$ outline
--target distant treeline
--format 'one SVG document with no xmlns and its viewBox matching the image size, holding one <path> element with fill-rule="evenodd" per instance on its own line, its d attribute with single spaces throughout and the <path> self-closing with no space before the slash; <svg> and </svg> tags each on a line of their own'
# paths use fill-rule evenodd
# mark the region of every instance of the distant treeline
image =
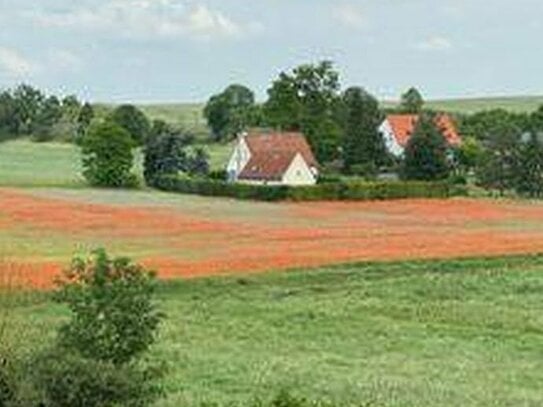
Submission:
<svg viewBox="0 0 543 407">
<path fill-rule="evenodd" d="M 53 140 L 76 141 L 87 129 L 94 117 L 94 112 L 91 104 L 82 102 L 75 96 L 71 95 L 60 97 L 53 95 L 49 95 L 42 91 L 29 85 L 23 84 L 13 89 L 4 90 L 0 94 L 0 140 L 4 140 L 24 136 L 29 136 L 36 141 L 48 141 Z"/>
</svg>

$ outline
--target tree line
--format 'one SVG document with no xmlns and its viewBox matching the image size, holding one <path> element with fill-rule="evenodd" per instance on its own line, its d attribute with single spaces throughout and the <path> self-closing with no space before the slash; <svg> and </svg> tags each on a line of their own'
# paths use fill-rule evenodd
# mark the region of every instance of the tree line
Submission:
<svg viewBox="0 0 543 407">
<path fill-rule="evenodd" d="M 81 102 L 76 96 L 72 95 L 61 97 L 50 95 L 30 85 L 22 84 L 17 87 L 0 92 L 0 141 L 25 136 L 30 136 L 36 141 L 49 141 L 56 139 L 67 141 L 75 141 L 84 134 L 94 117 L 94 110 L 91 104 Z"/>
</svg>

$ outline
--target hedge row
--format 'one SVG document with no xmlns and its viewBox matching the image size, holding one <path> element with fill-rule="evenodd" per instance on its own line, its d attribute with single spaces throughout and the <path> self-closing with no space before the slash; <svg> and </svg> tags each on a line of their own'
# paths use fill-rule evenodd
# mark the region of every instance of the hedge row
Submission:
<svg viewBox="0 0 543 407">
<path fill-rule="evenodd" d="M 154 186 L 159 189 L 166 191 L 207 196 L 213 196 L 230 197 L 240 199 L 266 201 L 311 201 L 334 200 L 380 200 L 414 198 L 445 198 L 462 194 L 463 190 L 446 182 L 386 182 L 328 183 L 311 186 L 274 186 L 239 184 L 207 179 L 195 179 L 173 176 L 164 176 L 157 179 Z"/>
</svg>

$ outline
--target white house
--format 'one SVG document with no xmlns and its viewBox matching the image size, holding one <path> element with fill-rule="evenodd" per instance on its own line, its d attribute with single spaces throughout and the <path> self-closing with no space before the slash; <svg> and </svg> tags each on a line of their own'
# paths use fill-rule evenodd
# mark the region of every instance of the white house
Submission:
<svg viewBox="0 0 543 407">
<path fill-rule="evenodd" d="M 318 164 L 304 135 L 300 133 L 290 132 L 254 132 L 249 134 L 244 134 L 240 136 L 227 166 L 228 177 L 231 182 L 237 182 L 272 185 L 316 185 L 318 174 Z"/>
<path fill-rule="evenodd" d="M 399 114 L 393 114 L 387 116 L 385 120 L 380 127 L 379 130 L 383 137 L 386 147 L 390 154 L 398 158 L 402 156 L 419 119 L 419 115 Z M 441 130 L 445 138 L 452 148 L 461 144 L 462 140 L 451 117 L 446 114 L 436 115 L 436 124 Z"/>
</svg>

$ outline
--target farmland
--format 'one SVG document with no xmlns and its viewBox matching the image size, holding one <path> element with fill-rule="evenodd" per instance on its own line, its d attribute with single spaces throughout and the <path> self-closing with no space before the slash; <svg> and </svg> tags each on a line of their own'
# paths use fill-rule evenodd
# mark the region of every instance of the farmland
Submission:
<svg viewBox="0 0 543 407">
<path fill-rule="evenodd" d="M 109 248 L 115 253 L 128 255 L 157 269 L 162 277 L 190 277 L 237 273 L 248 273 L 332 264 L 364 260 L 371 261 L 446 258 L 543 252 L 543 205 L 536 203 L 463 199 L 447 200 L 414 200 L 379 202 L 299 203 L 272 204 L 186 196 L 148 191 L 123 191 L 49 188 L 20 190 L 0 188 L 0 251 L 8 255 L 11 262 L 28 267 L 28 278 L 35 284 L 47 284 L 74 253 L 102 246 Z"/>
<path fill-rule="evenodd" d="M 365 401 L 377 406 L 538 406 L 543 403 L 541 353 L 543 342 L 541 307 L 541 290 L 543 286 L 543 260 L 539 257 L 505 259 L 365 264 L 251 276 L 193 280 L 165 284 L 159 293 L 160 306 L 167 315 L 158 344 L 152 350 L 152 358 L 166 361 L 168 373 L 164 383 L 166 395 L 159 407 L 197 406 L 204 402 L 226 405 L 259 397 L 267 398 L 285 388 L 305 397 L 330 399 L 340 402 Z M 29 299 L 13 312 L 13 324 L 26 331 L 19 344 L 33 348 L 44 346 L 52 337 L 54 328 L 66 314 L 65 310 L 42 298 Z"/>
</svg>

